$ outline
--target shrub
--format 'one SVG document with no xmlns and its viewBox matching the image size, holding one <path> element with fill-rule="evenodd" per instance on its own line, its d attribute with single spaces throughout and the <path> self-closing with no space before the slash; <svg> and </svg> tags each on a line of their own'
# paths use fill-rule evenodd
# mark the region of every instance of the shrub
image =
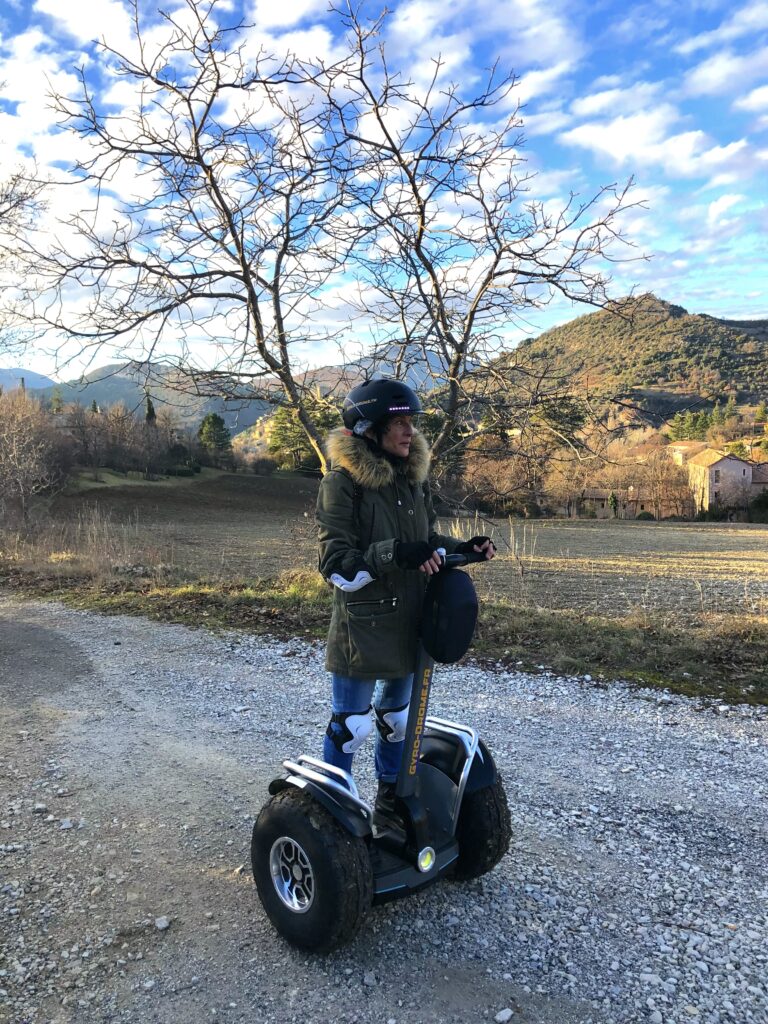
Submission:
<svg viewBox="0 0 768 1024">
<path fill-rule="evenodd" d="M 274 459 L 266 457 L 256 457 L 251 461 L 250 466 L 253 473 L 258 476 L 271 476 L 277 469 L 277 463 Z"/>
<path fill-rule="evenodd" d="M 651 512 L 647 511 L 641 511 L 635 516 L 636 520 L 645 521 L 655 521 L 655 516 Z"/>
<path fill-rule="evenodd" d="M 760 494 L 750 503 L 749 510 L 749 517 L 752 522 L 764 523 L 768 523 L 768 491 L 765 491 Z"/>
</svg>

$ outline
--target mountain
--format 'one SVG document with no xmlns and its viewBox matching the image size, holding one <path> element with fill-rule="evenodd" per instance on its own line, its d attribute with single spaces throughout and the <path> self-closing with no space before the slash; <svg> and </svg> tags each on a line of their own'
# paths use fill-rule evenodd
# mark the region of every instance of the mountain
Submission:
<svg viewBox="0 0 768 1024">
<path fill-rule="evenodd" d="M 135 363 L 106 365 L 85 375 L 81 380 L 57 384 L 39 375 L 29 374 L 26 384 L 28 391 L 49 402 L 55 391 L 64 403 L 78 403 L 89 408 L 94 401 L 102 409 L 121 402 L 130 410 L 142 412 L 147 394 L 151 397 L 156 412 L 171 411 L 181 427 L 196 430 L 205 415 L 213 411 L 222 417 L 233 436 L 246 431 L 274 410 L 274 404 L 257 397 L 247 398 L 247 387 L 237 382 L 234 377 L 203 385 L 204 395 L 194 394 L 189 381 L 173 368 L 159 364 Z M 395 363 L 402 354 L 398 346 L 388 346 L 375 356 L 367 356 L 346 365 L 324 366 L 298 376 L 299 384 L 341 397 L 358 382 L 373 374 L 390 375 L 395 373 Z M 419 351 L 407 352 L 405 378 L 412 386 L 427 389 L 438 384 L 439 366 L 437 356 Z M 263 380 L 260 384 L 260 395 L 273 390 L 278 401 L 282 393 L 276 381 Z M 32 384 L 33 378 L 43 383 Z"/>
<path fill-rule="evenodd" d="M 220 393 L 192 394 L 188 380 L 172 368 L 158 364 L 112 364 L 86 374 L 82 380 L 48 386 L 33 391 L 36 396 L 44 400 L 50 400 L 55 390 L 64 403 L 78 403 L 89 408 L 94 401 L 99 407 L 106 408 L 121 402 L 129 409 L 141 413 L 148 393 L 157 413 L 166 410 L 172 412 L 181 427 L 196 430 L 205 415 L 213 411 L 222 417 L 233 435 L 250 426 L 271 409 L 270 403 L 258 398 L 228 398 L 226 394 L 243 394 L 242 386 L 237 386 L 234 380 L 222 380 L 216 390 Z M 206 386 L 205 391 L 213 392 L 212 386 Z"/>
<path fill-rule="evenodd" d="M 319 388 L 322 393 L 341 398 L 357 383 L 374 376 L 401 376 L 409 386 L 422 392 L 444 385 L 445 376 L 441 359 L 435 352 L 425 352 L 419 345 L 401 346 L 393 343 L 381 347 L 376 352 L 346 364 L 324 366 L 305 372 L 298 380 L 306 386 Z"/>
<path fill-rule="evenodd" d="M 731 394 L 741 403 L 754 403 L 768 397 L 768 320 L 743 321 L 722 319 L 703 314 L 691 314 L 683 308 L 649 294 L 616 302 L 612 311 L 599 310 L 522 342 L 510 357 L 538 370 L 571 377 L 578 389 L 598 400 L 616 397 L 628 399 L 661 418 L 698 399 L 712 402 Z"/>
<path fill-rule="evenodd" d="M 51 379 L 35 372 L 20 368 L 4 368 L 0 370 L 0 387 L 4 390 L 12 390 L 19 386 L 23 379 L 25 388 L 30 389 L 41 389 L 55 386 L 55 382 Z"/>
</svg>

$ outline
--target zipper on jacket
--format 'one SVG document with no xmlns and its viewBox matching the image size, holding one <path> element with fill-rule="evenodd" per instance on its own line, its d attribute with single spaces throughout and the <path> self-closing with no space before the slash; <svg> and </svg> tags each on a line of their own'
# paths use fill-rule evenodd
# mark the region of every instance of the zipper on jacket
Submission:
<svg viewBox="0 0 768 1024">
<path fill-rule="evenodd" d="M 391 605 L 392 607 L 396 607 L 398 603 L 398 598 L 396 595 L 391 597 L 364 601 L 353 601 L 345 603 L 347 608 L 365 606 L 378 606 Z"/>
</svg>

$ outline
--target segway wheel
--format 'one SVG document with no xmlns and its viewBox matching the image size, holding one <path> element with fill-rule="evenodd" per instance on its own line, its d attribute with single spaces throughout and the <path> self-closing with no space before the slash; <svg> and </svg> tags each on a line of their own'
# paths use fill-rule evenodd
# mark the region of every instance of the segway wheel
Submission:
<svg viewBox="0 0 768 1024">
<path fill-rule="evenodd" d="M 262 809 L 254 826 L 251 847 L 252 870 L 260 899 L 270 920 L 280 935 L 294 946 L 319 953 L 326 953 L 350 941 L 358 931 L 372 902 L 373 880 L 367 845 L 363 839 L 353 836 L 310 795 L 291 786 L 276 794 Z"/>
<path fill-rule="evenodd" d="M 512 833 L 509 807 L 501 778 L 498 774 L 493 785 L 465 794 L 459 815 L 456 833 L 459 849 L 459 854 L 455 865 L 454 876 L 457 880 L 468 880 L 484 875 L 497 865 L 509 848 Z"/>
</svg>

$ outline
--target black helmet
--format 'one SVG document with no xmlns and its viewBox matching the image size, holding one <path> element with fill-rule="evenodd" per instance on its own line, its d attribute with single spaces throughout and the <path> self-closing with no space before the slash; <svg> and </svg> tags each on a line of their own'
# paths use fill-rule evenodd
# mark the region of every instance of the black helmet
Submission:
<svg viewBox="0 0 768 1024">
<path fill-rule="evenodd" d="M 386 378 L 364 381 L 352 389 L 344 400 L 342 411 L 342 417 L 345 428 L 352 430 L 359 421 L 364 420 L 375 423 L 387 416 L 402 413 L 410 415 L 422 412 L 420 401 L 414 391 L 401 381 Z"/>
</svg>

